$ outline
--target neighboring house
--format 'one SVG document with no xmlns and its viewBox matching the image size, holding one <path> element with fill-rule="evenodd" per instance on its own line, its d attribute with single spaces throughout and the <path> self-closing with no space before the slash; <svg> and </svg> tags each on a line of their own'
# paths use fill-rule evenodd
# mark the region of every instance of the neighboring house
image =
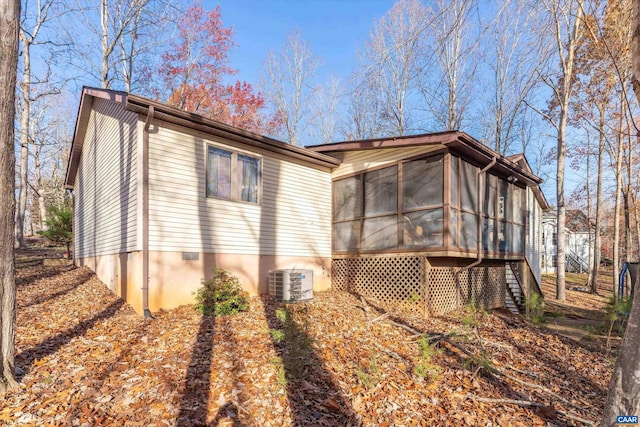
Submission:
<svg viewBox="0 0 640 427">
<path fill-rule="evenodd" d="M 592 268 L 594 260 L 593 248 L 593 244 L 595 237 L 595 228 L 590 222 L 584 213 L 580 210 L 566 209 L 565 237 L 565 270 L 572 272 L 587 272 Z M 543 216 L 543 231 L 542 235 L 543 241 L 542 261 L 543 271 L 546 274 L 555 274 L 557 265 L 557 210 L 545 212 Z"/>
<path fill-rule="evenodd" d="M 66 178 L 66 187 L 73 190 L 74 212 L 74 257 L 78 265 L 89 265 L 107 285 L 141 312 L 191 303 L 202 279 L 210 277 L 216 265 L 236 274 L 247 291 L 254 294 L 267 292 L 268 271 L 275 269 L 312 269 L 314 290 L 333 287 L 367 295 L 383 302 L 405 302 L 408 308 L 431 314 L 439 314 L 472 301 L 491 307 L 503 306 L 511 300 L 521 307 L 522 295 L 533 289 L 539 291 L 542 211 L 549 208 L 539 188 L 541 180 L 533 174 L 523 156 L 504 158 L 465 133 L 454 131 L 425 135 L 327 144 L 306 149 L 250 133 L 131 94 L 101 89 L 84 88 Z"/>
</svg>

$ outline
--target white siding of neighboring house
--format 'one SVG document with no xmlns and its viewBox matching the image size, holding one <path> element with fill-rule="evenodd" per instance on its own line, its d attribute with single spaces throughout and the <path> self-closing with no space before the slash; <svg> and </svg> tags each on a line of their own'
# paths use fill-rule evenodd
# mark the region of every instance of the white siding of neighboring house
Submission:
<svg viewBox="0 0 640 427">
<path fill-rule="evenodd" d="M 208 135 L 161 122 L 155 122 L 150 130 L 149 157 L 149 250 L 154 251 L 188 251 L 212 253 L 293 256 L 331 257 L 331 178 L 329 170 L 297 162 L 270 152 L 215 138 Z M 206 197 L 206 156 L 208 143 L 262 158 L 262 199 L 260 205 Z"/>
<path fill-rule="evenodd" d="M 526 257 L 530 265 L 534 275 L 539 283 L 541 283 L 541 256 L 543 251 L 542 238 L 542 209 L 534 195 L 531 188 L 527 188 L 527 209 L 528 213 L 527 226 L 527 236 L 525 252 Z"/>
<path fill-rule="evenodd" d="M 566 242 L 565 244 L 566 254 L 576 256 L 591 268 L 593 264 L 594 260 L 592 246 L 594 241 L 590 239 L 589 233 L 585 232 L 574 233 L 565 228 L 565 236 Z M 554 241 L 553 236 L 556 232 L 556 227 L 557 219 L 553 216 L 548 216 L 543 223 L 543 231 L 544 235 L 543 246 L 544 259 L 546 260 L 546 265 L 543 265 L 543 271 L 545 274 L 556 273 L 557 257 L 557 245 Z"/>
<path fill-rule="evenodd" d="M 444 147 L 441 145 L 427 145 L 421 146 L 402 148 L 391 148 L 366 150 L 350 151 L 339 154 L 328 153 L 342 160 L 342 164 L 334 170 L 332 176 L 336 178 L 369 169 L 394 163 L 398 161 L 422 154 L 432 152 Z"/>
<path fill-rule="evenodd" d="M 74 187 L 74 249 L 76 258 L 81 258 L 134 251 L 141 249 L 137 243 L 137 153 L 136 148 L 138 115 L 128 111 L 119 103 L 96 98 L 93 102 L 93 107 L 84 140 L 81 158 Z"/>
<path fill-rule="evenodd" d="M 542 250 L 544 255 L 542 269 L 544 274 L 552 274 L 556 273 L 557 257 L 557 246 L 554 242 L 553 236 L 556 232 L 556 220 L 545 219 L 542 226 L 543 232 Z"/>
<path fill-rule="evenodd" d="M 593 249 L 592 247 L 593 243 L 588 232 L 568 232 L 567 246 L 567 250 L 570 255 L 578 256 L 590 269 L 593 264 Z"/>
</svg>

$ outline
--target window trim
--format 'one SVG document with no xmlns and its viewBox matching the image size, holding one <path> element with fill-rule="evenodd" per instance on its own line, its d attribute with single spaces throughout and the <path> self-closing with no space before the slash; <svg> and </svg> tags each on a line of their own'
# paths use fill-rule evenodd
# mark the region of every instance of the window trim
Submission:
<svg viewBox="0 0 640 427">
<path fill-rule="evenodd" d="M 528 221 L 527 208 L 527 188 L 510 182 L 502 174 L 486 172 L 486 176 L 491 175 L 496 179 L 496 193 L 494 203 L 494 215 L 489 217 L 483 209 L 482 215 L 475 210 L 462 209 L 461 202 L 462 195 L 461 191 L 463 162 L 468 163 L 478 171 L 481 167 L 473 161 L 454 151 L 442 149 L 378 165 L 374 167 L 342 175 L 338 177 L 332 177 L 332 190 L 337 181 L 360 176 L 360 213 L 352 218 L 336 220 L 334 216 L 335 210 L 335 200 L 332 194 L 332 231 L 331 235 L 332 253 L 338 257 L 356 254 L 419 253 L 436 253 L 450 256 L 477 257 L 477 248 L 461 248 L 462 214 L 473 214 L 483 228 L 486 218 L 494 222 L 493 237 L 495 250 L 482 249 L 483 254 L 491 259 L 501 259 L 522 258 L 526 252 L 527 228 Z M 364 174 L 393 166 L 397 166 L 398 182 L 398 205 L 397 246 L 393 249 L 382 249 L 378 250 L 364 249 L 363 232 L 365 219 L 389 216 L 395 213 L 387 213 L 369 216 L 364 216 Z M 404 210 L 402 183 L 405 163 L 418 160 L 441 157 L 443 162 L 443 204 L 432 205 Z M 418 248 L 404 245 L 403 220 L 405 214 L 430 210 L 443 208 L 443 237 L 442 246 Z M 359 225 L 359 237 L 358 248 L 337 250 L 335 244 L 336 234 L 334 225 L 353 221 Z M 499 251 L 498 230 L 501 222 L 506 222 L 513 233 L 513 226 L 522 226 L 523 232 L 522 251 L 516 251 L 512 248 L 508 251 Z M 511 210 L 511 220 L 499 219 L 498 210 L 500 181 L 505 181 L 507 185 L 508 200 Z M 524 223 L 520 223 L 519 218 L 515 211 L 513 192 L 515 186 L 522 190 L 521 206 Z M 457 201 L 451 200 L 453 179 L 451 175 L 454 161 L 458 161 L 457 176 Z M 453 211 L 457 212 L 456 228 L 452 228 L 452 220 Z"/>
<path fill-rule="evenodd" d="M 259 154 L 235 148 L 217 144 L 207 143 L 205 147 L 205 199 L 221 200 L 257 206 L 262 205 L 263 185 L 263 157 Z M 231 153 L 231 177 L 230 181 L 231 185 L 231 197 L 229 198 L 210 195 L 208 190 L 209 176 L 209 157 L 211 148 L 225 151 Z M 238 155 L 242 155 L 248 157 L 258 160 L 258 169 L 257 184 L 258 188 L 257 201 L 255 202 L 240 199 L 240 186 L 238 182 Z"/>
<path fill-rule="evenodd" d="M 441 251 L 446 250 L 458 250 L 447 246 L 444 236 L 442 246 L 423 248 L 405 247 L 403 236 L 403 220 L 404 214 L 442 208 L 443 212 L 443 223 L 446 219 L 447 196 L 444 187 L 447 164 L 446 165 L 447 151 L 439 149 L 429 152 L 363 170 L 338 177 L 332 178 L 332 193 L 335 182 L 354 177 L 360 176 L 360 214 L 352 218 L 336 220 L 334 216 L 335 212 L 335 200 L 332 194 L 332 252 L 339 255 L 345 255 L 357 253 L 375 254 L 380 253 L 395 253 Z M 415 208 L 405 211 L 403 206 L 402 189 L 403 164 L 413 161 L 439 158 L 443 163 L 443 203 L 425 207 Z M 365 208 L 365 174 L 396 166 L 397 186 L 397 204 L 396 211 L 387 213 L 366 216 L 364 212 Z M 364 249 L 364 223 L 366 219 L 384 217 L 397 215 L 397 246 L 392 249 Z M 336 250 L 335 245 L 335 224 L 351 222 L 353 221 L 359 222 L 359 235 L 358 249 Z M 443 235 L 446 229 L 443 224 Z"/>
</svg>

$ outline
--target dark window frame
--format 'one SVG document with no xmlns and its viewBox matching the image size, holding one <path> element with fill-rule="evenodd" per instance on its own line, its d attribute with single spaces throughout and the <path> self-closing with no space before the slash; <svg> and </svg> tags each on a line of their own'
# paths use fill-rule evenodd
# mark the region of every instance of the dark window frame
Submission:
<svg viewBox="0 0 640 427">
<path fill-rule="evenodd" d="M 484 177 L 493 176 L 485 180 L 484 193 L 481 198 L 486 196 L 488 179 L 496 179 L 496 191 L 492 217 L 485 213 L 486 206 L 483 201 L 482 217 L 476 207 L 472 210 L 462 208 L 462 186 L 464 163 L 469 164 L 476 176 L 481 167 L 456 153 L 443 150 L 433 152 L 400 160 L 366 170 L 333 179 L 332 185 L 344 179 L 359 177 L 360 213 L 352 218 L 336 220 L 334 216 L 335 210 L 335 200 L 332 195 L 332 249 L 338 255 L 347 255 L 357 253 L 367 254 L 421 252 L 450 252 L 472 256 L 477 255 L 477 243 L 470 247 L 461 247 L 463 240 L 462 231 L 464 229 L 463 216 L 471 214 L 481 224 L 482 230 L 481 236 L 484 251 L 487 256 L 500 258 L 519 257 L 524 256 L 527 236 L 526 189 L 496 174 L 485 173 Z M 442 203 L 405 209 L 403 201 L 403 168 L 405 164 L 413 161 L 430 159 L 442 161 Z M 365 174 L 375 171 L 397 166 L 397 208 L 396 212 L 365 216 Z M 414 246 L 405 242 L 404 223 L 406 214 L 430 211 L 442 208 L 441 222 L 442 246 Z M 394 248 L 380 249 L 364 249 L 364 220 L 392 216 L 397 214 L 397 244 Z M 335 224 L 353 222 L 359 222 L 358 248 L 336 250 L 335 245 L 336 239 Z M 485 249 L 485 220 L 493 221 L 492 228 L 494 248 Z M 506 201 L 509 205 L 505 207 L 503 220 L 499 213 L 500 199 L 499 195 L 501 185 L 505 185 L 507 190 Z M 516 227 L 521 227 L 521 246 L 517 251 L 512 248 Z M 508 241 L 504 250 L 500 250 L 499 231 L 503 227 Z M 520 191 L 520 213 L 516 211 L 514 192 L 516 188 Z M 471 241 L 477 241 L 477 226 L 474 226 Z M 457 169 L 457 177 L 451 176 Z M 451 164 L 457 161 L 457 168 Z M 458 200 L 451 200 L 456 194 Z M 452 188 L 457 183 L 457 189 Z"/>
<path fill-rule="evenodd" d="M 262 201 L 263 181 L 263 158 L 259 155 L 229 147 L 212 144 L 206 144 L 205 175 L 205 195 L 206 199 L 224 200 L 253 205 L 261 205 Z M 216 195 L 210 194 L 209 189 L 210 176 L 209 169 L 210 155 L 217 150 L 231 154 L 230 177 L 230 182 L 231 188 L 229 197 L 221 197 Z M 241 187 L 242 183 L 238 182 L 238 170 L 240 161 L 238 159 L 239 156 L 249 158 L 257 161 L 257 188 L 256 201 L 247 200 L 243 200 Z"/>
<path fill-rule="evenodd" d="M 365 253 L 409 252 L 443 250 L 447 250 L 444 232 L 445 224 L 443 219 L 443 245 L 436 247 L 405 247 L 404 242 L 404 236 L 403 227 L 405 214 L 431 210 L 441 208 L 446 212 L 446 207 L 448 203 L 448 196 L 445 191 L 444 186 L 445 176 L 447 168 L 446 163 L 447 153 L 444 149 L 390 163 L 378 167 L 336 178 L 332 181 L 332 192 L 335 191 L 336 182 L 352 178 L 359 177 L 360 191 L 359 215 L 352 217 L 336 220 L 335 216 L 336 210 L 336 204 L 335 195 L 332 195 L 332 244 L 333 252 L 342 254 Z M 442 179 L 443 203 L 404 210 L 403 205 L 403 165 L 410 162 L 431 159 L 442 162 Z M 369 173 L 396 167 L 397 203 L 395 212 L 388 212 L 365 216 L 365 175 Z M 393 248 L 381 249 L 364 249 L 364 226 L 365 220 L 387 217 L 396 216 L 397 245 Z M 359 220 L 359 243 L 357 249 L 335 249 L 336 240 L 335 224 L 347 223 Z"/>
</svg>

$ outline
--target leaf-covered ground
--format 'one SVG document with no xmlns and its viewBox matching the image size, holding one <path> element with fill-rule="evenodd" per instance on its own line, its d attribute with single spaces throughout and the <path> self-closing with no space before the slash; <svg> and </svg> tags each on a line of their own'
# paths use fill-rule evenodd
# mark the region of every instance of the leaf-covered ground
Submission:
<svg viewBox="0 0 640 427">
<path fill-rule="evenodd" d="M 584 346 L 505 312 L 460 312 L 444 317 L 428 319 L 384 311 L 352 295 L 335 292 L 318 293 L 311 303 L 283 306 L 266 297 L 252 299 L 250 311 L 233 317 L 207 319 L 188 306 L 155 313 L 155 320 L 145 320 L 114 295 L 87 269 L 43 264 L 36 259 L 21 262 L 18 272 L 16 364 L 21 374 L 20 387 L 0 396 L 0 425 L 69 426 L 120 425 L 127 426 L 233 426 L 342 425 L 385 426 L 491 425 L 508 426 L 578 425 L 599 420 L 611 372 L 610 355 L 593 345 Z"/>
</svg>

